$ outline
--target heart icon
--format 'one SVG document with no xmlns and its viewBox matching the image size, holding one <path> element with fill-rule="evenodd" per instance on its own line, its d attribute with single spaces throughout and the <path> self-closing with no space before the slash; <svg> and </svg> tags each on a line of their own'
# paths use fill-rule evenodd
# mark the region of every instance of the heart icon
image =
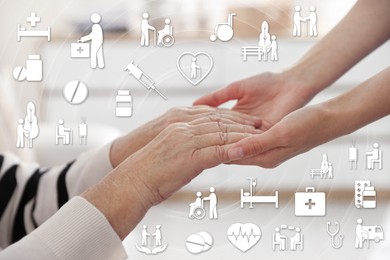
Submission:
<svg viewBox="0 0 390 260">
<path fill-rule="evenodd" d="M 195 53 L 189 52 L 184 52 L 177 58 L 177 67 L 179 71 L 185 79 L 195 86 L 198 84 L 210 73 L 213 66 L 213 59 L 208 53 L 204 52 L 199 52 Z"/>
<path fill-rule="evenodd" d="M 251 248 L 260 240 L 261 236 L 261 232 L 260 228 L 256 225 L 251 223 L 241 224 L 243 223 L 237 223 L 230 226 L 227 232 L 227 236 L 230 242 L 241 251 L 245 252 Z"/>
</svg>

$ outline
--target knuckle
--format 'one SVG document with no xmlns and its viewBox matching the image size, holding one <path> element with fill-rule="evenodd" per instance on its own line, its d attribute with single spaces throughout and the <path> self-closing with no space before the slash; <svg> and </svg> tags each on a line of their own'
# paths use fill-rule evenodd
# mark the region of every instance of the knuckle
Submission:
<svg viewBox="0 0 390 260">
<path fill-rule="evenodd" d="M 226 159 L 224 158 L 227 158 L 227 151 L 221 146 L 215 146 L 214 149 L 214 154 L 218 159 L 222 161 Z"/>
<path fill-rule="evenodd" d="M 224 132 L 218 132 L 218 133 L 220 140 L 221 144 L 224 145 L 228 143 L 228 135 Z"/>
</svg>

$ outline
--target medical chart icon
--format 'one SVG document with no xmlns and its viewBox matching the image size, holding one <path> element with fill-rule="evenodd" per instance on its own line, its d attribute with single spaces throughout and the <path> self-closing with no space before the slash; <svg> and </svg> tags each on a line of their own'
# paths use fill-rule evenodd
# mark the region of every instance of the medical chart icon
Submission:
<svg viewBox="0 0 390 260">
<path fill-rule="evenodd" d="M 382 158 L 383 154 L 382 150 L 379 149 L 380 144 L 376 142 L 376 143 L 373 144 L 373 150 L 365 153 L 365 168 L 370 170 L 374 170 L 375 166 L 375 164 L 378 164 L 378 168 L 381 169 L 382 169 Z"/>
<path fill-rule="evenodd" d="M 314 187 L 307 187 L 305 192 L 296 192 L 295 195 L 295 215 L 298 216 L 325 216 L 326 212 L 326 202 L 325 193 L 323 192 L 316 192 Z"/>
<path fill-rule="evenodd" d="M 364 243 L 367 243 L 367 248 L 371 247 L 370 246 L 370 241 L 374 241 L 378 243 L 383 240 L 384 240 L 384 232 L 381 226 L 377 225 L 367 226 L 363 226 L 363 221 L 360 217 L 357 221 L 356 229 L 355 234 L 355 248 L 357 249 L 361 249 L 364 247 Z"/>
<path fill-rule="evenodd" d="M 205 232 L 200 232 L 191 235 L 187 238 L 186 243 L 186 248 L 190 253 L 195 254 L 199 254 L 207 251 L 211 249 L 213 245 L 213 238 L 209 233 Z"/>
<path fill-rule="evenodd" d="M 274 196 L 267 196 L 253 195 L 256 194 L 255 189 L 257 182 L 256 178 L 247 178 L 248 181 L 249 179 L 250 184 L 249 188 L 249 192 L 245 192 L 244 189 L 241 189 L 241 208 L 244 208 L 244 203 L 249 203 L 249 207 L 250 209 L 254 208 L 253 205 L 255 203 L 273 203 L 275 204 L 275 208 L 278 208 L 278 191 L 276 191 Z"/>
<path fill-rule="evenodd" d="M 150 32 L 152 32 L 153 37 L 154 45 L 161 47 L 163 46 L 167 47 L 171 47 L 174 43 L 173 31 L 173 27 L 171 24 L 171 20 L 167 18 L 166 20 L 165 18 L 165 23 L 164 28 L 156 32 L 156 28 L 150 25 L 149 22 L 149 13 L 144 12 L 142 18 L 143 16 L 143 19 L 141 23 L 141 40 L 140 45 L 143 47 L 148 47 L 150 43 Z"/>
<path fill-rule="evenodd" d="M 217 196 L 215 192 L 215 189 L 216 188 L 212 187 L 209 189 L 210 193 L 208 197 L 203 197 L 202 199 L 202 194 L 201 192 L 197 192 L 195 201 L 193 203 L 189 204 L 189 218 L 191 219 L 195 219 L 193 218 L 200 220 L 204 218 L 206 214 L 205 203 L 205 201 L 209 201 L 209 219 L 218 219 L 218 215 L 217 204 L 218 203 Z"/>
<path fill-rule="evenodd" d="M 356 208 L 364 208 L 368 209 L 369 208 L 371 209 L 376 208 L 376 194 L 375 187 L 371 186 L 371 182 L 369 181 L 355 181 L 355 204 Z"/>
<path fill-rule="evenodd" d="M 18 122 L 17 131 L 17 142 L 16 147 L 19 148 L 24 148 L 25 144 L 25 138 L 27 138 L 28 142 L 29 148 L 33 148 L 33 139 L 37 138 L 39 134 L 39 130 L 38 119 L 36 115 L 36 108 L 34 103 L 30 101 L 27 105 L 26 112 L 26 116 L 24 120 L 19 118 Z"/>
<path fill-rule="evenodd" d="M 317 37 L 318 34 L 317 29 L 317 20 L 316 7 L 312 5 L 309 9 L 310 13 L 307 17 L 302 17 L 300 11 L 301 13 L 301 7 L 299 6 L 295 6 L 294 10 L 293 21 L 294 24 L 293 29 L 293 36 L 296 37 L 300 37 L 301 35 L 301 24 L 302 22 L 307 23 L 307 34 L 305 35 L 312 37 Z"/>
<path fill-rule="evenodd" d="M 63 93 L 65 100 L 69 103 L 75 105 L 81 104 L 82 103 L 87 99 L 89 91 L 88 88 L 85 83 L 82 82 L 77 80 L 73 80 L 75 81 L 70 81 L 64 88 Z"/>
<path fill-rule="evenodd" d="M 20 24 L 18 24 L 17 29 L 17 40 L 20 41 L 22 37 L 47 37 L 47 41 L 51 41 L 51 28 L 52 27 L 48 26 L 47 30 L 39 30 L 31 29 L 27 30 L 24 26 L 23 28 Z M 26 22 L 30 23 L 30 27 L 35 28 L 37 24 L 37 23 L 41 22 L 41 19 L 36 13 L 32 12 L 30 16 L 26 18 Z"/>
<path fill-rule="evenodd" d="M 319 168 L 311 169 L 310 174 L 313 180 L 316 175 L 320 176 L 321 179 L 326 178 L 332 179 L 333 177 L 333 165 L 328 160 L 328 156 L 325 154 L 323 154 L 321 165 L 321 167 Z"/>
<path fill-rule="evenodd" d="M 327 222 L 327 232 L 331 237 L 331 244 L 334 249 L 339 249 L 341 248 L 343 244 L 343 240 L 344 236 L 343 234 L 339 234 L 338 238 L 339 242 L 340 243 L 336 244 L 336 237 L 338 234 L 340 230 L 340 226 L 339 222 L 336 221 L 334 224 L 335 226 L 335 230 L 333 233 L 331 230 L 331 222 Z"/>
<path fill-rule="evenodd" d="M 287 251 L 289 247 L 290 251 L 295 251 L 299 248 L 302 252 L 304 243 L 304 237 L 302 233 L 301 232 L 301 228 L 292 226 L 284 225 L 279 226 L 281 227 L 276 227 L 273 236 L 272 240 L 273 250 L 274 252 L 278 246 L 280 251 Z"/>
<path fill-rule="evenodd" d="M 177 58 L 177 67 L 182 76 L 190 83 L 195 86 L 205 79 L 210 73 L 213 66 L 213 60 L 210 54 L 203 52 L 194 53 L 190 52 L 184 52 Z"/>
<path fill-rule="evenodd" d="M 243 252 L 246 252 L 258 243 L 262 235 L 260 228 L 256 225 L 252 223 L 248 223 L 244 224 L 240 223 L 236 223 L 232 225 L 228 228 L 227 234 L 228 240 L 237 248 Z"/>
<path fill-rule="evenodd" d="M 27 60 L 26 63 L 26 67 L 19 66 L 14 69 L 13 74 L 14 79 L 18 81 L 22 81 L 26 80 L 30 82 L 37 81 L 41 81 L 43 77 L 43 64 L 40 55 L 29 55 Z"/>
<path fill-rule="evenodd" d="M 215 28 L 214 34 L 210 36 L 210 41 L 214 42 L 215 41 L 218 39 L 224 42 L 229 41 L 233 38 L 234 34 L 233 25 L 233 17 L 237 14 L 233 13 L 229 13 L 228 16 L 228 22 L 226 23 L 218 23 Z"/>
<path fill-rule="evenodd" d="M 131 75 L 148 90 L 153 90 L 158 94 L 164 99 L 167 100 L 167 97 L 158 90 L 155 86 L 155 82 L 136 65 L 135 66 L 134 61 L 132 61 L 125 67 L 124 71 L 126 71 Z"/>
<path fill-rule="evenodd" d="M 243 61 L 246 61 L 248 56 L 257 56 L 258 60 L 259 61 L 263 60 L 267 62 L 270 54 L 270 56 L 271 61 L 277 61 L 278 59 L 278 45 L 277 40 L 275 35 L 270 36 L 272 35 L 269 33 L 269 25 L 267 21 L 263 21 L 261 25 L 261 32 L 259 37 L 259 41 L 257 46 L 246 46 L 242 47 L 241 52 L 243 59 Z"/>
<path fill-rule="evenodd" d="M 155 229 L 155 233 L 152 234 L 148 232 L 148 227 L 145 225 L 143 225 L 143 229 L 141 233 L 141 245 L 137 244 L 136 245 L 137 250 L 148 255 L 155 255 L 157 254 L 165 251 L 168 245 L 169 244 L 162 245 L 162 236 L 161 225 L 156 225 Z"/>
</svg>

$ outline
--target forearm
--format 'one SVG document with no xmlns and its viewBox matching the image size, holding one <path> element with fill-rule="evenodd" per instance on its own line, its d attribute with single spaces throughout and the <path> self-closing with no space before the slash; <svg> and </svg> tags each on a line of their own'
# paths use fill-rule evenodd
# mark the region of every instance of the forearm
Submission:
<svg viewBox="0 0 390 260">
<path fill-rule="evenodd" d="M 133 174 L 123 167 L 119 166 L 106 177 L 98 184 L 84 192 L 81 196 L 83 197 L 96 207 L 107 219 L 114 230 L 122 240 L 132 231 L 141 220 L 152 205 L 152 199 L 148 199 L 149 190 L 136 178 L 137 174 Z"/>
<path fill-rule="evenodd" d="M 390 1 L 386 0 L 360 0 L 333 30 L 332 30 L 301 59 L 298 62 L 295 66 L 285 72 L 287 74 L 299 79 L 306 88 L 312 97 L 322 90 L 330 85 L 363 58 L 380 45 L 389 39 L 390 35 Z"/>
<path fill-rule="evenodd" d="M 331 140 L 337 137 L 348 134 L 366 125 L 390 114 L 390 67 L 387 68 L 350 91 L 321 105 L 330 121 L 328 125 L 333 130 L 329 132 L 327 139 Z"/>
</svg>

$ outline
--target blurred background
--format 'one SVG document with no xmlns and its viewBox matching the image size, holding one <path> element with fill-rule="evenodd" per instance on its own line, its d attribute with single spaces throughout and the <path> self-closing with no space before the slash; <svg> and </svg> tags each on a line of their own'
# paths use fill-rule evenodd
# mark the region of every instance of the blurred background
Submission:
<svg viewBox="0 0 390 260">
<path fill-rule="evenodd" d="M 354 4 L 355 0 L 307 0 L 295 1 L 247 0 L 243 1 L 224 0 L 164 0 L 148 1 L 134 0 L 34 1 L 9 0 L 0 2 L 0 149 L 16 153 L 25 160 L 36 161 L 46 166 L 55 165 L 72 159 L 85 150 L 98 147 L 152 119 L 174 106 L 189 106 L 197 98 L 236 80 L 266 71 L 280 71 L 291 66 L 341 19 Z M 124 242 L 130 258 L 139 259 L 151 258 L 136 251 L 135 244 L 140 243 L 141 225 L 162 225 L 163 243 L 169 243 L 167 251 L 157 255 L 157 259 L 171 259 L 179 256 L 188 259 L 214 259 L 219 256 L 229 259 L 262 255 L 268 259 L 326 259 L 350 256 L 356 259 L 383 259 L 380 255 L 390 249 L 389 242 L 373 243 L 370 249 L 358 250 L 354 248 L 354 232 L 357 218 L 363 218 L 366 224 L 381 225 L 390 236 L 390 223 L 385 223 L 388 218 L 390 177 L 387 157 L 390 152 L 390 118 L 386 117 L 349 135 L 323 145 L 297 157 L 274 169 L 223 165 L 205 172 L 167 201 L 153 208 L 140 224 Z M 332 86 L 313 99 L 313 104 L 335 97 L 389 66 L 390 46 L 387 42 L 358 64 Z M 105 69 L 90 69 L 89 59 L 70 58 L 70 45 L 91 31 L 90 15 L 99 12 L 104 33 Z M 208 52 L 215 62 L 211 72 L 199 85 L 194 86 L 184 79 L 175 66 L 179 54 L 186 52 Z M 327 194 L 328 207 L 326 217 L 294 217 L 294 192 L 305 190 L 308 185 Z M 250 57 L 244 62 L 241 55 L 241 46 L 257 46 L 261 23 L 268 20 L 271 34 L 277 36 L 279 61 L 258 62 L 256 57 Z M 232 246 L 226 238 L 227 227 L 236 222 L 259 224 L 263 234 L 259 244 L 244 254 Z M 17 119 L 25 117 L 26 104 L 30 101 L 35 102 L 41 131 L 32 149 L 16 149 Z M 150 25 L 162 30 L 166 18 L 171 19 L 175 41 L 172 47 L 140 46 L 140 27 L 143 12 L 149 12 Z M 282 224 L 300 226 L 305 237 L 305 247 L 303 252 L 281 252 L 272 250 L 272 236 L 274 229 Z M 195 200 L 197 190 L 207 195 L 210 187 L 215 187 L 219 202 L 219 217 L 218 221 L 188 219 L 188 204 Z M 257 177 L 257 194 L 270 195 L 279 190 L 279 210 L 272 205 L 256 205 L 254 209 L 240 209 L 240 189 L 250 190 L 246 177 Z M 88 146 L 80 146 L 76 140 L 72 146 L 55 145 L 55 131 L 59 118 L 76 133 L 78 125 L 84 120 L 88 125 Z M 307 37 L 305 26 L 301 37 L 292 37 L 294 8 L 297 4 L 302 7 L 302 16 L 308 16 L 310 6 L 316 6 L 318 19 L 318 38 Z M 378 204 L 376 209 L 357 209 L 354 204 L 354 180 L 369 180 L 376 187 Z M 12 75 L 14 68 L 25 65 L 28 55 L 39 54 L 43 63 L 43 80 L 39 82 L 16 81 Z M 214 246 L 209 252 L 194 256 L 186 251 L 184 244 L 188 235 L 207 230 L 214 238 Z M 27 37 L 17 42 L 17 24 L 28 27 L 26 20 L 34 12 L 42 18 L 36 29 L 51 27 L 51 40 L 41 37 Z M 167 102 L 155 93 L 147 90 L 123 70 L 131 60 L 155 81 L 158 89 L 168 97 Z M 83 81 L 89 88 L 88 100 L 79 105 L 70 104 L 64 99 L 63 91 L 66 84 L 74 80 Z M 230 12 L 237 13 L 233 20 L 234 37 L 230 42 L 209 41 L 217 23 L 226 23 Z M 119 118 L 115 116 L 117 90 L 131 90 L 133 114 L 130 118 Z M 372 150 L 373 142 L 378 142 L 383 153 L 383 168 L 370 171 L 364 169 L 363 154 Z M 329 221 L 339 221 L 344 235 L 344 246 L 339 250 L 332 249 L 325 225 Z M 334 180 L 310 178 L 310 169 L 319 167 L 325 152 L 334 168 Z M 349 170 L 348 149 L 353 145 L 359 149 L 358 170 Z"/>
</svg>

